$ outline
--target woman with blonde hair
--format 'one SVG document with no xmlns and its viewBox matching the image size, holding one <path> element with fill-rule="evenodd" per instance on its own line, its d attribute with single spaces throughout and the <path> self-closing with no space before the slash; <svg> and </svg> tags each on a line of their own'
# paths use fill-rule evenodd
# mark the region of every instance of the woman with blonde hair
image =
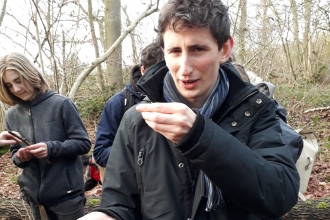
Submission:
<svg viewBox="0 0 330 220">
<path fill-rule="evenodd" d="M 89 152 L 91 144 L 85 128 L 74 103 L 68 98 L 60 95 L 50 89 L 49 85 L 37 68 L 21 53 L 10 53 L 0 58 L 0 101 L 10 107 L 5 116 L 7 130 L 16 130 L 31 145 L 27 146 L 21 143 L 11 145 L 10 150 L 13 163 L 24 170 L 18 179 L 21 190 L 22 197 L 29 203 L 34 219 L 76 219 L 84 215 L 84 207 L 85 201 L 84 190 L 83 167 L 79 155 L 85 154 Z"/>
</svg>

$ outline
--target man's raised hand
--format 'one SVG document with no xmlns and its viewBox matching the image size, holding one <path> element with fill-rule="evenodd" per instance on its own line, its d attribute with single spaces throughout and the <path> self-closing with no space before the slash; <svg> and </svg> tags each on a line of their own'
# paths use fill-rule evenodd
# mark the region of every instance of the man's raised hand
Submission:
<svg viewBox="0 0 330 220">
<path fill-rule="evenodd" d="M 153 129 L 164 136 L 171 141 L 176 144 L 180 143 L 182 141 L 193 125 L 196 119 L 196 115 L 189 107 L 184 104 L 180 103 L 153 103 L 151 104 L 137 104 L 136 110 L 142 113 L 142 116 L 145 120 L 148 125 Z"/>
</svg>

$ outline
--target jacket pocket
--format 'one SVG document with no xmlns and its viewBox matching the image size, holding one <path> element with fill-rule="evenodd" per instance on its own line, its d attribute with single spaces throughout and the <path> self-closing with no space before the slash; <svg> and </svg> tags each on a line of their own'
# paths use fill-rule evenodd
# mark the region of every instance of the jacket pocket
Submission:
<svg viewBox="0 0 330 220">
<path fill-rule="evenodd" d="M 73 192 L 74 191 L 73 188 L 72 182 L 69 171 L 70 170 L 66 169 L 67 183 L 68 181 L 69 190 L 67 192 L 68 194 Z"/>
</svg>

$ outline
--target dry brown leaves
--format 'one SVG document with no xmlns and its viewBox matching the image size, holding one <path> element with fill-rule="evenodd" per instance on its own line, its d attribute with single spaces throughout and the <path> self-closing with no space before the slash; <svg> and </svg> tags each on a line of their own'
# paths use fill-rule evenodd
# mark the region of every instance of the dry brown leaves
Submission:
<svg viewBox="0 0 330 220">
<path fill-rule="evenodd" d="M 10 155 L 8 152 L 0 158 L 0 197 L 11 198 L 19 198 L 19 187 L 17 183 L 16 182 L 18 176 L 21 171 L 21 169 L 14 166 L 14 165 L 11 160 Z"/>
<path fill-rule="evenodd" d="M 330 181 L 329 183 L 330 177 L 330 168 L 329 161 L 322 161 L 321 163 L 320 159 L 318 159 L 320 160 L 315 162 L 313 168 L 313 172 L 310 179 L 307 191 L 305 195 L 307 199 L 313 199 L 322 198 L 330 196 Z"/>
</svg>

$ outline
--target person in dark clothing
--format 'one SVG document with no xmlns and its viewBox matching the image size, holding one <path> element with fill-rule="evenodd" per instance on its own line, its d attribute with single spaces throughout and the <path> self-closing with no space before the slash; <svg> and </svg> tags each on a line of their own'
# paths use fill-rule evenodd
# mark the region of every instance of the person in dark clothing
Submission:
<svg viewBox="0 0 330 220">
<path fill-rule="evenodd" d="M 89 152 L 91 145 L 87 132 L 76 107 L 70 99 L 60 95 L 50 89 L 47 82 L 37 69 L 22 53 L 10 53 L 0 58 L 0 100 L 11 108 L 5 113 L 6 129 L 17 131 L 30 144 L 11 144 L 10 150 L 13 163 L 23 170 L 18 179 L 18 183 L 21 189 L 21 196 L 30 206 L 34 220 L 45 219 L 58 219 L 67 220 L 76 219 L 84 215 L 85 196 L 84 191 L 83 166 L 79 156 Z"/>
<path fill-rule="evenodd" d="M 166 62 L 160 62 L 148 70 L 138 82 L 138 86 L 150 99 L 128 110 L 120 124 L 107 165 L 100 207 L 79 220 L 118 219 L 181 219 L 213 220 L 222 219 L 275 219 L 281 217 L 298 202 L 299 176 L 289 149 L 282 141 L 280 123 L 276 115 L 275 103 L 263 94 L 254 86 L 242 80 L 234 66 L 228 62 L 234 42 L 230 34 L 230 21 L 227 8 L 220 0 L 169 0 L 160 11 L 157 31 Z"/>
<path fill-rule="evenodd" d="M 96 162 L 99 166 L 101 180 L 103 183 L 104 173 L 104 169 L 106 166 L 117 130 L 124 113 L 123 112 L 123 92 L 118 92 L 108 100 L 104 108 L 102 113 L 97 127 L 94 150 L 93 155 Z M 158 42 L 153 42 L 147 46 L 142 50 L 141 57 L 141 64 L 133 67 L 130 72 L 130 81 L 126 85 L 126 89 L 131 92 L 134 97 L 135 104 L 139 103 L 144 97 L 142 91 L 136 86 L 136 82 L 140 79 L 143 73 L 154 64 L 164 59 L 163 56 L 163 52 Z"/>
</svg>

